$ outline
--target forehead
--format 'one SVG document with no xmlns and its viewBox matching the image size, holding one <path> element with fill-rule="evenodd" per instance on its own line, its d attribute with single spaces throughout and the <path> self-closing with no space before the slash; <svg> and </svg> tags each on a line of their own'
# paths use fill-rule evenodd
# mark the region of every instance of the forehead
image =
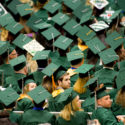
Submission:
<svg viewBox="0 0 125 125">
<path fill-rule="evenodd" d="M 65 75 L 64 73 L 63 79 L 70 78 L 70 75 L 66 73 Z"/>
</svg>

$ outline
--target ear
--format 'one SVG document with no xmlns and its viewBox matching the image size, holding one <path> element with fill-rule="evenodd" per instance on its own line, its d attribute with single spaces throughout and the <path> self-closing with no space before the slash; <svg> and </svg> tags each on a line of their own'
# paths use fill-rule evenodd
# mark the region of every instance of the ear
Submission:
<svg viewBox="0 0 125 125">
<path fill-rule="evenodd" d="M 101 105 L 101 101 L 102 103 L 101 99 L 98 99 L 97 102 L 98 105 Z"/>
<path fill-rule="evenodd" d="M 62 86 L 62 84 L 61 80 L 58 80 L 57 82 L 59 86 Z"/>
</svg>

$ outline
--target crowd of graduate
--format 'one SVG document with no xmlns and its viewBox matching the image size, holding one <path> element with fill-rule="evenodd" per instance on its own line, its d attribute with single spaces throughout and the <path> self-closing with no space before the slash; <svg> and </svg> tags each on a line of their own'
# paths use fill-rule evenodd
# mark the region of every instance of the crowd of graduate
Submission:
<svg viewBox="0 0 125 125">
<path fill-rule="evenodd" d="M 0 125 L 70 125 L 125 125 L 125 53 L 125 11 L 124 0 L 0 0 Z"/>
</svg>

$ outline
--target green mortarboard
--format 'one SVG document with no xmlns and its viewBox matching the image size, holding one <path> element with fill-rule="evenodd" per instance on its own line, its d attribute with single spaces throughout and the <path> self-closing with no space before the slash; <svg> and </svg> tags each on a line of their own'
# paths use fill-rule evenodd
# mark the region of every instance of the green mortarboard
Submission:
<svg viewBox="0 0 125 125">
<path fill-rule="evenodd" d="M 54 16 L 52 18 L 53 21 L 59 25 L 61 25 L 68 21 L 70 19 L 68 15 L 67 17 L 67 15 L 60 12 L 58 13 Z"/>
<path fill-rule="evenodd" d="M 54 43 L 53 45 L 63 50 L 66 50 L 70 45 L 73 41 L 73 40 L 67 37 L 61 35 Z"/>
<path fill-rule="evenodd" d="M 60 33 L 56 28 L 52 27 L 50 27 L 50 28 L 40 33 L 48 40 L 51 40 L 60 35 Z"/>
<path fill-rule="evenodd" d="M 45 10 L 39 10 L 39 11 L 34 13 L 29 19 L 26 24 L 26 25 L 32 29 L 32 30 L 36 32 L 39 30 L 34 26 L 41 23 L 42 23 L 46 21 L 48 17 L 47 11 Z"/>
<path fill-rule="evenodd" d="M 119 57 L 116 53 L 112 48 L 108 48 L 110 49 L 107 49 L 99 53 L 99 55 L 102 60 L 104 64 L 107 64 L 114 61 L 119 59 Z"/>
<path fill-rule="evenodd" d="M 13 42 L 13 44 L 22 49 L 24 49 L 23 46 L 31 41 L 32 39 L 23 34 L 19 34 Z"/>
<path fill-rule="evenodd" d="M 2 16 L 8 13 L 7 12 L 6 10 L 0 2 L 0 16 Z"/>
<path fill-rule="evenodd" d="M 116 18 L 117 16 L 118 18 L 119 13 L 120 15 L 121 10 L 116 10 L 112 15 L 110 18 L 110 20 L 112 20 Z"/>
<path fill-rule="evenodd" d="M 11 88 L 7 88 L 6 90 L 0 92 L 0 99 L 2 102 L 3 103 L 7 106 L 14 102 L 15 101 L 19 98 L 19 96 L 16 91 Z"/>
<path fill-rule="evenodd" d="M 18 0 L 14 0 L 10 2 L 7 6 L 10 10 L 12 13 L 16 15 L 18 13 L 16 7 L 18 5 L 23 4 Z"/>
<path fill-rule="evenodd" d="M 99 21 L 95 23 L 94 23 L 88 26 L 91 28 L 95 31 L 97 32 L 105 29 L 109 27 L 109 25 L 108 25 L 103 21 Z"/>
<path fill-rule="evenodd" d="M 97 99 L 99 99 L 105 96 L 110 95 L 108 94 L 110 93 L 106 92 L 106 88 L 104 87 L 96 91 L 97 97 Z"/>
<path fill-rule="evenodd" d="M 60 66 L 54 73 L 54 78 L 56 81 L 62 76 L 66 73 L 66 69 L 62 66 Z"/>
<path fill-rule="evenodd" d="M 75 72 L 84 74 L 90 71 L 94 66 L 95 65 L 86 64 L 84 64 L 82 65 L 73 72 Z"/>
<path fill-rule="evenodd" d="M 52 95 L 44 88 L 40 85 L 33 90 L 27 93 L 34 101 L 37 105 L 38 104 L 45 100 L 46 99 Z"/>
<path fill-rule="evenodd" d="M 10 23 L 12 24 L 8 24 L 5 28 L 15 35 L 17 33 L 23 28 L 23 27 L 24 26 L 19 23 L 14 21 L 12 22 Z"/>
<path fill-rule="evenodd" d="M 0 41 L 0 55 L 4 54 L 8 49 L 8 43 L 4 41 Z"/>
<path fill-rule="evenodd" d="M 32 9 L 30 5 L 28 3 L 26 4 L 21 4 L 17 6 L 16 7 L 17 10 L 20 15 L 20 16 L 24 16 L 29 14 L 32 13 Z"/>
<path fill-rule="evenodd" d="M 99 40 L 100 39 L 96 37 L 90 40 L 91 41 L 86 42 L 86 44 L 93 53 L 96 54 L 100 52 L 106 48 L 106 46 Z"/>
<path fill-rule="evenodd" d="M 0 25 L 4 26 L 3 27 L 13 22 L 14 20 L 14 18 L 10 15 L 12 14 L 8 13 L 2 16 L 0 16 Z"/>
<path fill-rule="evenodd" d="M 80 50 L 78 46 L 79 45 L 73 45 L 75 46 L 71 47 L 70 51 L 72 52 L 75 51 Z"/>
<path fill-rule="evenodd" d="M 59 99 L 58 97 L 57 103 L 64 103 L 62 104 L 66 105 L 71 102 L 72 102 L 74 98 L 78 95 L 75 91 L 74 93 L 72 86 L 71 88 L 67 89 L 62 93 L 61 92 Z"/>
<path fill-rule="evenodd" d="M 85 42 L 91 40 L 96 34 L 94 31 L 85 25 L 79 30 L 79 32 L 75 35 L 84 41 Z"/>
<path fill-rule="evenodd" d="M 18 56 L 18 57 L 11 60 L 10 61 L 11 66 L 14 67 L 15 70 L 17 71 L 21 69 L 25 66 L 26 66 L 26 59 L 24 55 L 20 55 L 22 56 Z"/>
<path fill-rule="evenodd" d="M 58 59 L 56 58 L 60 57 L 59 52 L 57 51 L 52 52 L 52 50 L 49 55 L 49 59 L 50 57 L 53 63 L 53 60 Z"/>
<path fill-rule="evenodd" d="M 73 14 L 79 19 L 80 19 L 80 22 L 81 24 L 84 23 L 90 19 L 92 14 L 92 8 L 89 6 L 83 6 L 83 4 L 81 4 L 78 8 L 74 10 Z"/>
<path fill-rule="evenodd" d="M 96 77 L 92 77 L 94 78 L 89 79 L 85 85 L 83 86 L 86 87 L 97 82 L 98 78 Z"/>
<path fill-rule="evenodd" d="M 116 82 L 117 88 L 118 90 L 122 88 L 124 85 L 125 87 L 125 77 L 124 76 L 125 72 L 125 68 L 124 68 L 120 70 L 118 76 L 117 74 Z"/>
<path fill-rule="evenodd" d="M 54 73 L 60 66 L 53 63 L 50 63 L 46 68 L 42 70 L 42 74 L 43 73 L 48 76 L 49 76 L 49 77 L 53 75 Z"/>
<path fill-rule="evenodd" d="M 81 50 L 76 50 L 78 51 L 74 51 L 67 53 L 67 58 L 69 62 L 74 60 L 81 59 L 84 57 L 84 56 Z"/>
<path fill-rule="evenodd" d="M 74 35 L 83 27 L 73 19 L 72 19 L 66 23 L 63 27 L 69 34 Z"/>
<path fill-rule="evenodd" d="M 121 45 L 122 44 L 124 40 L 123 36 L 121 36 L 118 32 L 114 31 L 113 33 L 109 34 L 105 40 L 113 49 L 115 49 Z"/>
<path fill-rule="evenodd" d="M 55 12 L 59 9 L 61 8 L 61 4 L 53 0 L 52 0 L 48 2 L 43 8 L 50 12 L 50 13 L 54 13 Z"/>
<path fill-rule="evenodd" d="M 30 83 L 37 83 L 32 79 L 27 79 L 26 81 L 25 79 L 24 86 L 25 86 Z"/>
<path fill-rule="evenodd" d="M 74 10 L 81 4 L 85 5 L 80 1 L 82 0 L 64 0 L 64 4 L 73 10 Z"/>
<path fill-rule="evenodd" d="M 118 0 L 117 3 L 118 1 L 118 5 L 124 12 L 125 10 L 125 6 L 124 5 L 125 1 L 123 0 Z"/>
<path fill-rule="evenodd" d="M 50 50 L 42 50 L 44 51 L 40 51 L 36 52 L 36 53 L 32 59 L 35 60 L 45 60 L 49 58 Z"/>
<path fill-rule="evenodd" d="M 36 27 L 38 29 L 43 30 L 41 29 L 45 29 L 51 27 L 52 27 L 52 25 L 46 22 L 43 22 L 39 23 L 33 26 Z"/>
</svg>

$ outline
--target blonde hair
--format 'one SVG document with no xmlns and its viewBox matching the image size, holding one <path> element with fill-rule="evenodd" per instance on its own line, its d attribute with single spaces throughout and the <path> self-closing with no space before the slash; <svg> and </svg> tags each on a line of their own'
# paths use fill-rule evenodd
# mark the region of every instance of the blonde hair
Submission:
<svg viewBox="0 0 125 125">
<path fill-rule="evenodd" d="M 33 1 L 31 0 L 20 0 L 20 2 L 26 4 L 24 3 L 29 3 L 30 6 L 33 6 Z"/>
<path fill-rule="evenodd" d="M 124 91 L 125 87 L 124 86 L 124 90 L 122 87 L 118 92 L 118 93 L 116 97 L 116 103 L 124 108 L 125 108 L 125 100 L 124 102 L 125 98 L 125 89 Z"/>
<path fill-rule="evenodd" d="M 35 72 L 38 68 L 37 62 L 34 60 L 32 60 L 32 55 L 29 53 L 28 52 L 26 58 L 27 56 L 27 62 L 28 72 Z"/>
<path fill-rule="evenodd" d="M 79 106 L 78 108 L 76 101 L 77 103 L 76 99 L 77 101 L 77 96 L 76 96 L 71 103 L 67 104 L 62 111 L 61 110 L 60 117 L 61 117 L 67 121 L 69 121 L 71 119 L 71 115 L 75 115 L 73 114 L 77 111 L 83 111 Z"/>
<path fill-rule="evenodd" d="M 1 34 L 1 41 L 7 41 L 9 33 L 9 31 L 2 27 L 1 30 L 2 31 Z"/>
<path fill-rule="evenodd" d="M 24 86 L 23 90 L 23 94 L 27 94 L 29 91 L 29 84 L 28 84 Z"/>
<path fill-rule="evenodd" d="M 81 94 L 86 92 L 86 88 L 83 88 L 83 87 L 87 82 L 89 78 L 88 77 L 82 78 L 79 77 L 75 83 L 73 87 L 74 91 L 75 91 Z"/>
</svg>

